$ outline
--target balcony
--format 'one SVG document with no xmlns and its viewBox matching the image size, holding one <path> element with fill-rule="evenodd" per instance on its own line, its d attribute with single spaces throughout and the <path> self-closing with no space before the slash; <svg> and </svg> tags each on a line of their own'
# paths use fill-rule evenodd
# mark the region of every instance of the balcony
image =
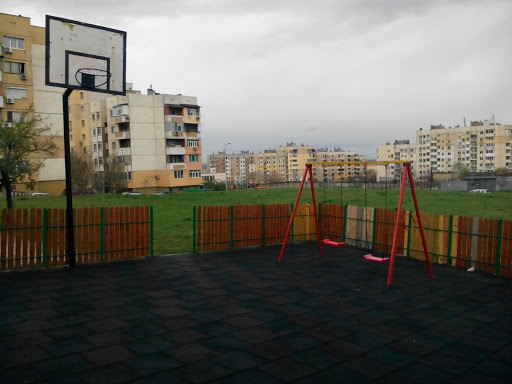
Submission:
<svg viewBox="0 0 512 384">
<path fill-rule="evenodd" d="M 114 118 L 115 123 L 118 124 L 129 123 L 130 119 L 128 115 L 121 115 L 123 116 L 118 116 Z"/>
<path fill-rule="evenodd" d="M 167 146 L 166 149 L 166 155 L 185 155 L 185 151 L 186 151 L 185 147 L 181 146 Z"/>
<path fill-rule="evenodd" d="M 170 130 L 172 131 L 167 131 L 165 132 L 165 136 L 167 139 L 176 138 L 185 138 L 185 136 L 184 132 L 176 131 Z"/>
<path fill-rule="evenodd" d="M 119 131 L 114 133 L 116 134 L 115 135 L 116 139 L 121 139 L 119 140 L 126 139 L 130 139 L 130 131 Z"/>
<path fill-rule="evenodd" d="M 166 169 L 169 170 L 185 170 L 186 168 L 186 164 L 184 163 L 166 163 Z"/>
</svg>

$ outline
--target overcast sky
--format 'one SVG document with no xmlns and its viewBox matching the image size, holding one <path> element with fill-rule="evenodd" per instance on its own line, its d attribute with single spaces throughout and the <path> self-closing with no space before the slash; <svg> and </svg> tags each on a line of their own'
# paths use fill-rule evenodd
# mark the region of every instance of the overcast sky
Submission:
<svg viewBox="0 0 512 384">
<path fill-rule="evenodd" d="M 512 125 L 512 1 L 508 0 L 253 0 L 155 0 L 151 1 L 69 0 L 58 1 L 24 0 L 2 4 L 0 12 L 30 17 L 33 25 L 44 26 L 47 14 L 127 31 L 127 80 L 144 93 L 151 83 L 156 92 L 197 96 L 202 109 L 203 154 L 221 151 L 229 140 L 228 153 L 243 150 L 259 151 L 293 142 L 321 147 L 351 149 L 374 158 L 378 146 L 397 139 L 415 140 L 416 129 L 440 123 L 446 126 L 463 125 L 463 121 L 490 119 L 494 115 L 497 122 Z"/>
</svg>

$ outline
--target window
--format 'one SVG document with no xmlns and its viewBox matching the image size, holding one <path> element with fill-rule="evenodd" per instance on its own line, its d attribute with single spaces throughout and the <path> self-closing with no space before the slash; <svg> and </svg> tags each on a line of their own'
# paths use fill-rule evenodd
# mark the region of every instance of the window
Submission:
<svg viewBox="0 0 512 384">
<path fill-rule="evenodd" d="M 81 120 L 81 126 L 84 127 L 85 127 L 85 120 Z"/>
<path fill-rule="evenodd" d="M 111 133 L 113 134 L 115 131 L 115 126 L 111 126 Z"/>
<path fill-rule="evenodd" d="M 93 133 L 93 137 L 97 136 L 96 135 L 96 130 L 97 129 L 93 128 L 92 133 Z"/>
<path fill-rule="evenodd" d="M 98 143 L 98 150 L 102 150 L 102 143 L 100 143 L 102 142 Z"/>
<path fill-rule="evenodd" d="M 93 151 L 96 152 L 97 150 L 97 144 L 93 144 Z"/>
<path fill-rule="evenodd" d="M 174 178 L 178 179 L 179 178 L 183 178 L 183 170 L 177 170 L 175 171 L 174 172 Z"/>
<path fill-rule="evenodd" d="M 112 143 L 112 148 L 113 150 L 116 149 L 116 143 L 114 140 Z"/>
<path fill-rule="evenodd" d="M 7 114 L 7 122 L 13 123 L 11 122 L 16 122 L 20 121 L 22 117 L 22 113 L 20 112 L 16 112 L 8 111 Z"/>
<path fill-rule="evenodd" d="M 87 139 L 86 138 L 85 134 L 83 134 L 82 137 L 83 140 Z"/>
<path fill-rule="evenodd" d="M 25 64 L 23 63 L 12 62 L 6 61 L 4 65 L 4 69 L 6 73 L 10 73 L 23 74 L 25 73 Z"/>
<path fill-rule="evenodd" d="M 7 87 L 6 92 L 6 98 L 9 99 L 26 99 L 27 97 L 27 89 L 25 88 L 11 87 Z"/>
<path fill-rule="evenodd" d="M 189 162 L 197 162 L 199 160 L 199 156 L 197 155 L 189 155 Z"/>
<path fill-rule="evenodd" d="M 193 178 L 200 178 L 201 176 L 201 171 L 197 170 L 199 171 L 190 171 L 190 177 Z"/>
<path fill-rule="evenodd" d="M 199 140 L 189 140 L 191 139 L 187 140 L 187 144 L 189 147 L 193 147 L 197 148 L 198 146 L 198 144 Z"/>
<path fill-rule="evenodd" d="M 25 49 L 24 44 L 24 39 L 17 38 L 4 36 L 3 43 L 3 47 L 8 47 L 12 49 L 16 49 L 23 50 Z"/>
<path fill-rule="evenodd" d="M 80 92 L 80 98 L 83 99 L 84 99 L 84 92 Z"/>
<path fill-rule="evenodd" d="M 99 165 L 103 165 L 104 164 L 103 157 L 99 157 Z"/>
<path fill-rule="evenodd" d="M 98 126 L 97 131 L 98 136 L 101 136 L 102 132 L 102 128 L 100 126 L 99 128 Z"/>
<path fill-rule="evenodd" d="M 95 114 L 92 114 L 92 120 L 95 121 Z"/>
<path fill-rule="evenodd" d="M 131 172 L 123 172 L 122 174 L 122 178 L 126 180 L 131 180 L 132 176 L 131 177 Z"/>
</svg>

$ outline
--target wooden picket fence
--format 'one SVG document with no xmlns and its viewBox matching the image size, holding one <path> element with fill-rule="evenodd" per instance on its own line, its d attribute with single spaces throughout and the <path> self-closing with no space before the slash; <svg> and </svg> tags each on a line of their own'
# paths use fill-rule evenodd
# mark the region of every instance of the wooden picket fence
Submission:
<svg viewBox="0 0 512 384">
<path fill-rule="evenodd" d="M 152 207 L 97 207 L 74 209 L 74 228 L 76 263 L 85 263 L 151 256 L 153 252 L 153 216 Z M 66 251 L 67 242 L 65 209 L 52 209 L 38 208 L 36 209 L 20 209 L 2 210 L 0 228 L 0 270 L 63 265 L 67 264 Z"/>
<path fill-rule="evenodd" d="M 512 221 L 477 218 L 449 215 L 421 214 L 431 262 L 465 268 L 470 268 L 500 275 L 512 275 Z M 263 246 L 282 243 L 286 232 L 293 208 L 292 204 L 274 205 L 216 206 L 204 206 L 194 207 L 193 252 L 201 252 L 255 246 Z M 386 253 L 391 253 L 396 211 L 392 209 L 329 204 L 319 204 L 318 211 L 321 236 L 337 242 L 344 241 L 349 245 L 370 249 Z M 416 259 L 425 260 L 417 218 L 415 212 L 401 211 L 399 218 L 399 227 L 396 254 Z M 316 240 L 316 235 L 313 206 L 309 203 L 299 205 L 292 227 L 290 241 L 295 242 Z"/>
</svg>

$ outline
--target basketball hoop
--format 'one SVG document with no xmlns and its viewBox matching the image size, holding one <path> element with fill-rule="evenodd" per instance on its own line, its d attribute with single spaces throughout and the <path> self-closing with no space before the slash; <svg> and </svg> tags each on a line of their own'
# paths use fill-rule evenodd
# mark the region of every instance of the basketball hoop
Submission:
<svg viewBox="0 0 512 384">
<path fill-rule="evenodd" d="M 110 79 L 111 74 L 105 70 L 94 68 L 81 68 L 77 70 L 75 75 L 75 79 L 82 87 L 94 89 L 102 86 L 108 83 Z M 97 80 L 99 83 L 97 84 Z"/>
</svg>

